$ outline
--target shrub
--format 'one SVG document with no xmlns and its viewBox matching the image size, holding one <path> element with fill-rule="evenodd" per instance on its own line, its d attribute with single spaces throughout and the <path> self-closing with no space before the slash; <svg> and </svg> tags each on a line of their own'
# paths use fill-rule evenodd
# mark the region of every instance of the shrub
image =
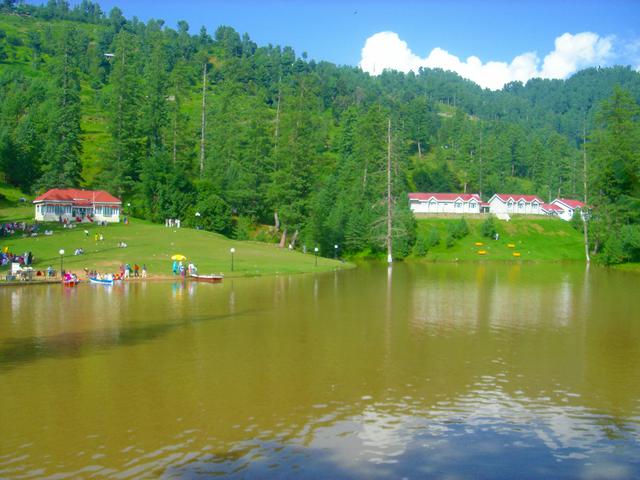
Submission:
<svg viewBox="0 0 640 480">
<path fill-rule="evenodd" d="M 437 246 L 440 242 L 440 232 L 436 229 L 435 228 L 430 231 L 428 239 L 428 244 L 429 248 Z"/>
<path fill-rule="evenodd" d="M 428 241 L 424 236 L 420 235 L 419 235 L 414 246 L 414 255 L 418 257 L 424 257 L 428 252 L 429 247 L 428 242 Z"/>
<path fill-rule="evenodd" d="M 460 218 L 460 219 L 450 224 L 448 229 L 450 234 L 453 238 L 455 240 L 463 238 L 469 234 L 469 229 L 467 223 L 464 218 Z"/>
<path fill-rule="evenodd" d="M 449 232 L 445 240 L 446 247 L 449 248 L 453 247 L 456 241 L 456 239 L 452 232 Z"/>
<path fill-rule="evenodd" d="M 481 225 L 481 233 L 483 237 L 494 239 L 497 232 L 497 227 L 494 216 L 490 215 Z"/>
<path fill-rule="evenodd" d="M 571 226 L 576 230 L 580 232 L 584 231 L 583 230 L 583 223 L 582 219 L 581 212 L 579 209 L 575 209 L 573 215 L 571 219 Z"/>
<path fill-rule="evenodd" d="M 250 218 L 245 216 L 240 216 L 235 219 L 235 224 L 233 230 L 233 235 L 235 239 L 240 240 L 250 240 L 251 227 L 252 223 Z"/>
<path fill-rule="evenodd" d="M 602 262 L 608 265 L 640 261 L 640 225 L 625 225 L 616 233 L 609 236 L 605 243 L 601 258 Z"/>
</svg>

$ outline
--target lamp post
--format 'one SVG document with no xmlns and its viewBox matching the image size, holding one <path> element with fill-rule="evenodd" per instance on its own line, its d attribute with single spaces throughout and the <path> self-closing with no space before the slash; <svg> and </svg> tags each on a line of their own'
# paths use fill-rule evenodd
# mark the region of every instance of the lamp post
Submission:
<svg viewBox="0 0 640 480">
<path fill-rule="evenodd" d="M 317 246 L 315 248 L 314 246 L 315 260 L 315 265 L 317 268 L 317 260 L 318 252 L 319 250 Z"/>
<path fill-rule="evenodd" d="M 59 251 L 61 264 L 60 271 L 60 275 L 62 279 L 63 271 L 63 263 L 64 253 L 65 253 L 64 249 L 60 249 Z"/>
<path fill-rule="evenodd" d="M 336 244 L 334 244 L 334 259 L 337 259 L 338 247 L 338 245 Z"/>
<path fill-rule="evenodd" d="M 199 219 L 201 215 L 200 212 L 195 212 L 196 220 L 197 218 L 196 223 L 196 229 L 199 230 Z"/>
<path fill-rule="evenodd" d="M 233 248 L 230 248 L 231 260 L 231 270 L 233 273 L 234 269 L 234 258 L 235 248 L 231 247 Z"/>
</svg>

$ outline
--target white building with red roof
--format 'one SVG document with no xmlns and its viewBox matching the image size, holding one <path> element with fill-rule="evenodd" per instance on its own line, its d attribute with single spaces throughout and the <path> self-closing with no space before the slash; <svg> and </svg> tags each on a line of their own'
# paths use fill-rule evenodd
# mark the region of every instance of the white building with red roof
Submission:
<svg viewBox="0 0 640 480">
<path fill-rule="evenodd" d="M 577 210 L 584 211 L 585 203 L 575 200 L 560 198 L 554 200 L 550 203 L 563 211 L 559 215 L 560 218 L 567 221 L 571 220 L 575 211 Z"/>
<path fill-rule="evenodd" d="M 122 204 L 121 200 L 102 190 L 58 189 L 52 189 L 37 197 L 33 202 L 35 206 L 35 219 L 39 221 L 58 221 L 62 220 L 71 221 L 103 221 L 113 223 L 119 221 Z"/>
<path fill-rule="evenodd" d="M 443 193 L 408 193 L 409 198 L 410 208 L 414 213 L 453 213 L 476 214 L 480 212 L 481 197 L 477 194 Z"/>
<path fill-rule="evenodd" d="M 542 212 L 547 215 L 552 216 L 560 216 L 563 212 L 562 208 L 561 208 L 557 206 L 552 203 L 552 204 L 543 203 L 542 206 Z"/>
<path fill-rule="evenodd" d="M 542 206 L 543 202 L 540 198 L 534 195 L 508 194 L 500 194 L 496 193 L 489 199 L 490 212 L 494 214 L 515 214 L 538 215 L 547 214 L 543 211 Z"/>
</svg>

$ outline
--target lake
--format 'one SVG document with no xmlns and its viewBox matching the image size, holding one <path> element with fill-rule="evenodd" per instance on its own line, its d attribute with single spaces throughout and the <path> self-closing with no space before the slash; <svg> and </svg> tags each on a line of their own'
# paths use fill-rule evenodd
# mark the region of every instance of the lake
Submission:
<svg viewBox="0 0 640 480">
<path fill-rule="evenodd" d="M 221 284 L 134 282 L 108 287 L 86 284 L 72 289 L 58 285 L 0 288 L 0 478 L 319 478 L 640 478 L 640 275 L 573 264 L 472 264 L 369 265 L 329 274 L 227 279 Z"/>
</svg>

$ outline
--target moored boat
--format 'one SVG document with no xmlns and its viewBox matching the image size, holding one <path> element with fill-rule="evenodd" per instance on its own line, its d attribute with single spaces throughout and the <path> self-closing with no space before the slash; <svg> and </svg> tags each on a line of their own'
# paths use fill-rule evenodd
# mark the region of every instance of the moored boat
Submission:
<svg viewBox="0 0 640 480">
<path fill-rule="evenodd" d="M 67 273 L 63 276 L 62 281 L 63 285 L 72 287 L 77 285 L 80 281 L 80 279 L 74 274 Z"/>
<path fill-rule="evenodd" d="M 213 283 L 221 283 L 224 277 L 222 274 L 210 274 L 206 275 L 191 273 L 188 278 L 198 281 Z"/>
<path fill-rule="evenodd" d="M 97 284 L 105 285 L 109 286 L 114 284 L 113 279 L 101 279 L 94 277 L 89 277 L 89 279 L 90 283 Z"/>
</svg>

